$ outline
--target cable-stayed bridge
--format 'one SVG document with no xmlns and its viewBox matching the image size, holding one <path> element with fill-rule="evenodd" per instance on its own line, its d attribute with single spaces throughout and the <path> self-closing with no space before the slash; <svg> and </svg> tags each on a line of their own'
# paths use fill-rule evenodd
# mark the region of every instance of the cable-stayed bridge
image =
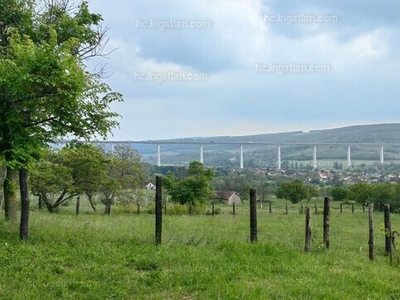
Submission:
<svg viewBox="0 0 400 300">
<path fill-rule="evenodd" d="M 277 169 L 281 169 L 282 165 L 282 155 L 281 146 L 303 146 L 312 148 L 313 154 L 312 163 L 313 169 L 317 168 L 317 148 L 323 146 L 327 146 L 346 147 L 347 151 L 347 167 L 351 167 L 352 163 L 351 148 L 357 146 L 364 146 L 377 147 L 379 154 L 379 162 L 383 165 L 385 161 L 384 152 L 385 147 L 392 146 L 400 147 L 400 143 L 359 143 L 331 142 L 333 143 L 325 142 L 316 143 L 302 142 L 284 142 L 286 141 L 278 142 L 231 142 L 215 141 L 177 140 L 158 140 L 146 141 L 124 140 L 117 140 L 113 141 L 89 141 L 83 143 L 101 144 L 110 145 L 112 150 L 115 145 L 122 145 L 126 144 L 131 145 L 139 144 L 146 145 L 154 145 L 157 153 L 157 165 L 161 167 L 162 157 L 162 145 L 197 145 L 199 148 L 199 161 L 204 164 L 204 147 L 214 145 L 237 146 L 240 152 L 240 168 L 244 168 L 244 148 L 254 146 L 276 146 L 276 153 Z M 69 143 L 65 140 L 60 142 L 60 144 Z"/>
</svg>

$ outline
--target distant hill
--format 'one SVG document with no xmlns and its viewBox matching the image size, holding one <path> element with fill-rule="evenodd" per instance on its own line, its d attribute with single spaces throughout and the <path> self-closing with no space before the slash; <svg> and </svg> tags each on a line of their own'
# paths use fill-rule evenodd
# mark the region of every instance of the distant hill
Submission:
<svg viewBox="0 0 400 300">
<path fill-rule="evenodd" d="M 245 164 L 257 167 L 268 166 L 274 166 L 277 157 L 276 146 L 258 145 L 251 145 L 255 143 L 288 143 L 292 146 L 281 146 L 282 160 L 299 161 L 312 160 L 312 150 L 310 146 L 296 145 L 298 143 L 342 143 L 361 144 L 357 146 L 352 146 L 352 160 L 379 161 L 379 146 L 362 146 L 363 143 L 392 144 L 391 146 L 385 146 L 385 161 L 400 161 L 400 123 L 387 124 L 360 125 L 306 132 L 299 131 L 241 136 L 222 136 L 198 138 L 189 138 L 173 139 L 164 141 L 190 143 L 188 142 L 204 143 L 204 162 L 209 165 L 236 165 L 239 158 L 239 150 L 238 145 L 218 145 L 218 143 L 243 143 L 245 147 Z M 162 159 L 164 164 L 184 164 L 199 159 L 199 145 L 162 145 Z M 333 160 L 346 160 L 347 147 L 342 146 L 319 146 L 317 155 L 318 159 Z M 152 145 L 136 144 L 132 145 L 141 152 L 145 158 L 154 163 L 156 154 L 156 147 Z"/>
</svg>

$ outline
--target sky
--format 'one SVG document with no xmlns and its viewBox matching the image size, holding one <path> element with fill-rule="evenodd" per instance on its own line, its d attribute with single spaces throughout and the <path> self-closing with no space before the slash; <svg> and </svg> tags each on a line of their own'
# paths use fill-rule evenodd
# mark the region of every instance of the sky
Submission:
<svg viewBox="0 0 400 300">
<path fill-rule="evenodd" d="M 309 1 L 291 0 L 122 0 L 89 0 L 90 11 L 102 14 L 109 37 L 106 51 L 112 51 L 106 58 L 93 60 L 88 65 L 105 64 L 109 76 L 105 80 L 114 90 L 123 94 L 125 102 L 112 104 L 111 109 L 121 115 L 119 128 L 114 130 L 108 140 L 148 140 L 193 137 L 253 135 L 265 133 L 335 128 L 351 125 L 400 122 L 400 1 L 344 0 Z"/>
</svg>

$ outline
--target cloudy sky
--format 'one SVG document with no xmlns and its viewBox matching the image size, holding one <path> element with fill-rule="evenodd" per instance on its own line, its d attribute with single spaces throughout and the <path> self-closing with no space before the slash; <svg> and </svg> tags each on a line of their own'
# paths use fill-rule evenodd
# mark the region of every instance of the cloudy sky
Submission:
<svg viewBox="0 0 400 300">
<path fill-rule="evenodd" d="M 112 1 L 89 0 L 91 11 L 103 14 L 104 23 L 110 27 L 108 48 L 114 50 L 105 61 L 111 76 L 105 80 L 115 89 L 123 94 L 126 102 L 113 105 L 112 109 L 121 114 L 120 129 L 114 130 L 111 140 L 140 140 L 225 135 L 246 135 L 264 133 L 331 128 L 357 124 L 400 122 L 400 0 L 390 0 L 379 2 L 368 0 L 287 1 L 281 0 L 116 0 Z"/>
</svg>

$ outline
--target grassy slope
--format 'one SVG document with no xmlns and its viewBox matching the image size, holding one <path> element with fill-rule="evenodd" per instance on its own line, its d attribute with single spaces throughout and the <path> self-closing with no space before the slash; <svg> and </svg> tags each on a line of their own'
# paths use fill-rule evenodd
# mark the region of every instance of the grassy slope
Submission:
<svg viewBox="0 0 400 300">
<path fill-rule="evenodd" d="M 269 215 L 267 206 L 258 212 L 258 243 L 249 244 L 248 211 L 246 207 L 237 207 L 238 215 L 234 216 L 224 206 L 224 214 L 215 216 L 164 216 L 162 246 L 154 246 L 154 216 L 145 214 L 139 215 L 116 215 L 108 217 L 97 214 L 85 214 L 78 216 L 70 214 L 49 214 L 45 212 L 32 212 L 30 242 L 24 244 L 17 240 L 17 230 L 0 220 L 0 299 L 291 299 L 368 299 L 400 298 L 400 287 L 396 284 L 400 278 L 399 266 L 389 266 L 387 257 L 383 256 L 384 237 L 379 228 L 383 218 L 380 213 L 375 213 L 377 253 L 377 259 L 371 263 L 367 257 L 368 224 L 367 215 L 359 209 L 353 214 L 346 207 L 343 214 L 339 213 L 337 204 L 333 204 L 331 220 L 331 250 L 325 251 L 322 246 L 322 214 L 312 215 L 313 233 L 312 253 L 303 254 L 304 230 L 304 215 L 298 214 L 298 206 L 291 205 L 289 215 L 284 214 L 283 203 L 273 205 L 273 213 Z M 400 217 L 393 215 L 392 219 L 393 227 L 400 223 Z"/>
</svg>

